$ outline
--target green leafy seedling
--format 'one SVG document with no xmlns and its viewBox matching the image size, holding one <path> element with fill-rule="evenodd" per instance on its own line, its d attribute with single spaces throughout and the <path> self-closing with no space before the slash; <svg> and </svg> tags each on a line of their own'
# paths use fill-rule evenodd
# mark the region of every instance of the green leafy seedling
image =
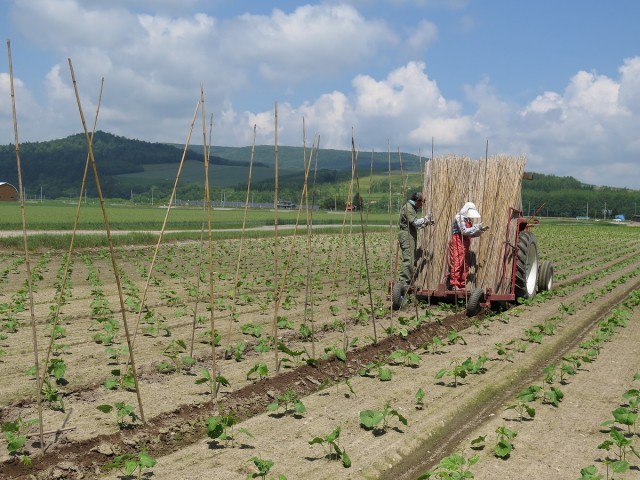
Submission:
<svg viewBox="0 0 640 480">
<path fill-rule="evenodd" d="M 268 368 L 266 364 L 262 363 L 257 363 L 247 372 L 246 379 L 250 380 L 253 375 L 257 374 L 260 380 L 261 380 L 267 377 L 268 373 Z"/>
<path fill-rule="evenodd" d="M 510 455 L 514 447 L 512 441 L 518 434 L 514 431 L 506 427 L 502 426 L 495 429 L 498 436 L 498 440 L 494 452 L 496 456 L 503 459 L 507 459 Z"/>
<path fill-rule="evenodd" d="M 221 375 L 213 376 L 210 370 L 203 368 L 201 371 L 201 376 L 193 382 L 198 385 L 205 384 L 209 387 L 210 393 L 217 395 L 221 386 L 229 386 L 230 382 L 226 378 Z"/>
<path fill-rule="evenodd" d="M 469 459 L 465 459 L 461 454 L 452 454 L 442 459 L 437 467 L 433 470 L 425 472 L 418 477 L 418 480 L 426 480 L 434 478 L 453 480 L 473 478 L 474 476 L 470 469 L 474 465 L 479 461 L 480 457 L 479 455 L 472 455 Z"/>
<path fill-rule="evenodd" d="M 111 413 L 113 414 L 120 429 L 126 428 L 134 423 L 138 420 L 138 417 L 133 406 L 122 402 L 115 402 L 113 405 L 109 404 L 103 404 L 95 407 L 100 411 L 107 414 Z M 128 417 L 129 421 L 126 421 Z"/>
<path fill-rule="evenodd" d="M 265 480 L 267 475 L 273 466 L 274 462 L 270 460 L 264 459 L 254 456 L 249 459 L 254 465 L 258 471 L 248 475 L 247 480 L 258 478 Z M 279 475 L 277 480 L 287 480 L 283 474 Z"/>
<path fill-rule="evenodd" d="M 235 426 L 238 424 L 234 413 L 222 416 L 213 416 L 208 418 L 206 422 L 207 432 L 208 437 L 217 442 L 223 441 L 227 443 L 231 442 L 232 447 L 235 440 Z M 241 428 L 237 431 L 251 438 L 254 436 L 245 428 Z"/>
<path fill-rule="evenodd" d="M 337 442 L 341 432 L 341 427 L 339 426 L 329 434 L 323 437 L 315 437 L 308 442 L 310 445 L 319 444 L 326 448 L 326 452 L 325 458 L 332 459 L 340 459 L 345 468 L 349 468 L 351 465 L 351 460 L 344 449 L 340 447 Z"/>
<path fill-rule="evenodd" d="M 39 423 L 37 419 L 24 420 L 19 416 L 15 421 L 3 422 L 0 427 L 7 445 L 7 449 L 10 455 L 19 457 L 21 463 L 26 466 L 31 465 L 31 458 L 28 452 L 24 450 L 27 440 L 27 435 L 31 427 Z"/>
<path fill-rule="evenodd" d="M 419 388 L 415 394 L 414 399 L 415 397 L 415 405 L 416 409 L 421 410 L 424 408 L 425 404 L 424 400 L 425 396 L 425 391 L 421 388 Z"/>
<path fill-rule="evenodd" d="M 301 415 L 306 412 L 306 408 L 303 403 L 298 397 L 298 393 L 293 388 L 289 387 L 285 392 L 277 396 L 274 402 L 267 404 L 267 411 L 275 412 L 281 408 L 283 409 L 282 417 L 291 411 L 292 411 L 297 415 Z"/>
<path fill-rule="evenodd" d="M 389 422 L 392 417 L 396 417 L 405 427 L 408 423 L 407 419 L 396 410 L 391 407 L 389 402 L 386 402 L 382 410 L 364 410 L 360 412 L 360 422 L 361 426 L 367 429 L 375 430 L 385 432 L 389 426 Z"/>
<path fill-rule="evenodd" d="M 104 466 L 108 469 L 119 469 L 125 476 L 129 477 L 138 472 L 137 478 L 149 477 L 154 474 L 151 472 L 145 472 L 145 470 L 153 468 L 157 463 L 156 459 L 149 455 L 145 449 L 140 452 L 135 454 L 126 454 L 117 456 L 109 463 Z"/>
</svg>

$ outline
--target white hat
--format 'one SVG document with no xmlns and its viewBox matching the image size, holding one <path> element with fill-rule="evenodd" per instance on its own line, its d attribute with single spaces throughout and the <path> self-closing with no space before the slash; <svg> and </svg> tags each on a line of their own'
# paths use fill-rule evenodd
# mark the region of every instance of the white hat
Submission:
<svg viewBox="0 0 640 480">
<path fill-rule="evenodd" d="M 466 202 L 460 212 L 460 214 L 466 217 L 477 219 L 475 218 L 480 218 L 481 216 L 474 203 L 470 202 Z"/>
</svg>

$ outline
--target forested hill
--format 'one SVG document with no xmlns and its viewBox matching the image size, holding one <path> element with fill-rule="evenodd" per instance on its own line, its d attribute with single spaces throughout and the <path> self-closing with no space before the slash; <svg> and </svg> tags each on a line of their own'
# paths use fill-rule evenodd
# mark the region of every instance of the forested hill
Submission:
<svg viewBox="0 0 640 480">
<path fill-rule="evenodd" d="M 157 194 L 170 191 L 185 146 L 135 140 L 98 131 L 93 139 L 93 148 L 103 194 L 109 198 L 127 198 L 148 195 L 154 187 Z M 589 204 L 589 216 L 596 216 L 604 208 L 627 214 L 635 213 L 640 197 L 640 191 L 586 185 L 571 177 L 560 177 L 535 173 L 532 180 L 523 181 L 523 205 L 526 214 L 541 208 L 541 214 L 564 216 L 585 215 Z M 46 198 L 77 197 L 87 157 L 87 146 L 84 134 L 76 134 L 63 139 L 41 142 L 29 142 L 19 145 L 23 182 L 28 197 L 44 190 Z M 334 205 L 336 197 L 342 196 L 341 185 L 347 184 L 351 174 L 351 152 L 327 149 L 313 150 L 309 148 L 280 146 L 278 152 L 280 188 L 294 199 L 303 182 L 304 157 L 317 163 L 318 170 L 315 178 L 319 195 L 325 195 L 328 204 Z M 239 196 L 244 199 L 252 151 L 252 147 L 228 147 L 212 146 L 211 166 L 218 166 L 209 177 L 211 188 L 243 193 Z M 366 177 L 373 170 L 381 189 L 388 192 L 387 175 L 390 163 L 394 178 L 401 171 L 415 174 L 420 172 L 420 157 L 411 154 L 392 152 L 358 152 L 358 171 L 360 179 Z M 178 193 L 183 198 L 200 199 L 203 191 L 203 146 L 193 145 L 187 150 Z M 275 147 L 262 145 L 253 149 L 253 189 L 257 192 L 262 191 L 266 197 L 273 191 L 273 167 L 275 160 Z M 18 185 L 15 149 L 13 145 L 0 145 L 0 181 Z M 91 171 L 87 184 L 88 196 L 96 196 L 96 191 Z M 411 188 L 420 188 L 412 183 Z"/>
</svg>

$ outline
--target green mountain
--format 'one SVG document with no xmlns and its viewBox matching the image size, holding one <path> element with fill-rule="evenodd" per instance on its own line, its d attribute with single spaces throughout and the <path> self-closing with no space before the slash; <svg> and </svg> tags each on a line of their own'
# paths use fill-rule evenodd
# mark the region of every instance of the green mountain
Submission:
<svg viewBox="0 0 640 480">
<path fill-rule="evenodd" d="M 185 159 L 180 175 L 177 194 L 182 199 L 202 199 L 204 194 L 203 145 L 191 145 L 186 151 L 182 145 L 146 142 L 97 131 L 93 141 L 93 150 L 103 195 L 108 198 L 138 198 L 145 202 L 154 190 L 156 199 L 167 198 L 173 187 L 183 155 Z M 586 185 L 571 177 L 559 177 L 552 175 L 534 174 L 532 180 L 523 181 L 523 204 L 525 212 L 562 216 L 585 215 L 588 203 L 590 216 L 596 216 L 605 207 L 615 213 L 633 214 L 640 199 L 640 191 Z M 63 139 L 41 142 L 27 142 L 20 146 L 22 177 L 27 198 L 37 196 L 43 190 L 47 199 L 79 196 L 87 155 L 87 145 L 83 134 L 76 134 Z M 279 198 L 298 200 L 304 181 L 304 161 L 313 160 L 309 183 L 313 185 L 316 203 L 326 208 L 344 208 L 351 177 L 351 152 L 331 149 L 305 150 L 301 147 L 278 146 Z M 361 196 L 367 197 L 380 208 L 386 208 L 389 191 L 389 165 L 391 169 L 394 200 L 398 202 L 404 187 L 404 178 L 408 178 L 408 190 L 421 188 L 420 159 L 417 155 L 380 152 L 357 152 Z M 234 147 L 212 146 L 210 159 L 209 182 L 213 199 L 222 196 L 227 200 L 245 201 L 252 151 L 252 147 Z M 273 202 L 274 187 L 275 146 L 260 145 L 254 148 L 251 176 L 252 197 L 255 202 Z M 0 146 L 0 181 L 18 185 L 15 148 L 12 144 Z M 97 196 L 93 172 L 90 168 L 85 190 L 89 196 Z"/>
</svg>

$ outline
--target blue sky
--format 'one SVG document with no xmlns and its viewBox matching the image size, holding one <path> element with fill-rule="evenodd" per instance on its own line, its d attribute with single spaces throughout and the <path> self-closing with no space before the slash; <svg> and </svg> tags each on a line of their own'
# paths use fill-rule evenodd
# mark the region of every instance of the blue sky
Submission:
<svg viewBox="0 0 640 480">
<path fill-rule="evenodd" d="M 481 159 L 489 142 L 489 154 L 526 155 L 528 170 L 557 175 L 571 175 L 586 183 L 640 189 L 640 44 L 637 33 L 640 16 L 640 2 L 616 0 L 517 1 L 513 0 L 352 0 L 338 1 L 138 0 L 0 0 L 0 30 L 11 43 L 20 142 L 60 138 L 82 131 L 68 64 L 71 58 L 88 122 L 91 126 L 102 77 L 105 81 L 98 128 L 115 134 L 155 142 L 185 142 L 202 84 L 207 117 L 214 116 L 213 147 L 251 145 L 255 124 L 257 144 L 274 144 L 274 105 L 278 104 L 278 137 L 280 145 L 301 145 L 303 118 L 308 146 L 319 136 L 321 147 L 350 149 L 352 132 L 361 151 L 400 151 L 430 153 L 432 138 L 436 156 L 454 153 Z M 14 142 L 7 54 L 0 55 L 0 145 Z M 198 125 L 192 141 L 202 143 L 202 126 Z"/>
</svg>

